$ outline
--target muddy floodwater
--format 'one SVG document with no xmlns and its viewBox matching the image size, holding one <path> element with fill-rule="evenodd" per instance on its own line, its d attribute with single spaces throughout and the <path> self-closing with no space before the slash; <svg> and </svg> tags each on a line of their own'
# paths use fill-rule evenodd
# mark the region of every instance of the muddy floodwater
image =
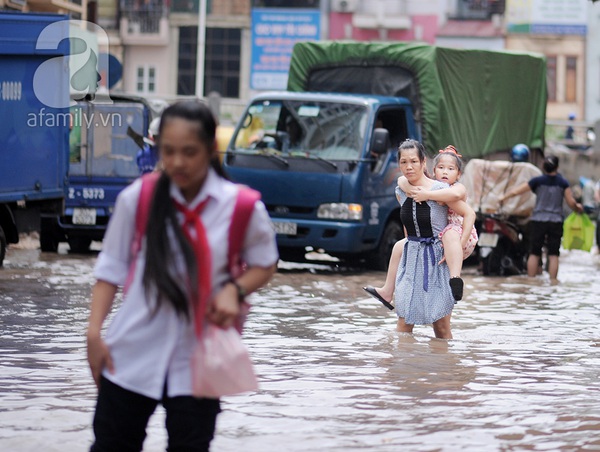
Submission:
<svg viewBox="0 0 600 452">
<path fill-rule="evenodd" d="M 382 283 L 384 273 L 341 269 L 325 265 L 297 265 L 283 263 L 270 285 L 252 298 L 253 309 L 244 335 L 261 381 L 260 391 L 224 399 L 212 452 L 316 451 L 561 451 L 600 450 L 600 256 L 573 250 L 561 254 L 559 284 L 552 285 L 545 275 L 534 279 L 518 276 L 506 278 L 478 276 L 474 268 L 467 268 L 465 298 L 453 310 L 453 341 L 433 340 L 431 326 L 416 326 L 414 336 L 395 333 L 395 315 L 362 292 L 362 285 Z M 95 254 L 71 255 L 61 246 L 59 255 L 43 253 L 26 243 L 10 249 L 0 276 L 0 451 L 85 451 L 92 441 L 91 424 L 96 392 L 85 359 L 84 337 Z M 150 421 L 144 452 L 165 450 L 164 413 L 160 407 Z"/>
</svg>

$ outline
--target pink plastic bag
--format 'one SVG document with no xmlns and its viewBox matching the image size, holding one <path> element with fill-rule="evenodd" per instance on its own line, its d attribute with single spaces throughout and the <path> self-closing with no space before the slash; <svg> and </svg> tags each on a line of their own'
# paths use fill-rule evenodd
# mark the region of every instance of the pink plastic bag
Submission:
<svg viewBox="0 0 600 452">
<path fill-rule="evenodd" d="M 223 329 L 208 322 L 204 327 L 201 339 L 197 342 L 192 361 L 193 395 L 197 397 L 217 398 L 249 391 L 254 391 L 258 389 L 258 383 L 248 351 L 241 339 L 240 335 L 234 327 Z"/>
</svg>

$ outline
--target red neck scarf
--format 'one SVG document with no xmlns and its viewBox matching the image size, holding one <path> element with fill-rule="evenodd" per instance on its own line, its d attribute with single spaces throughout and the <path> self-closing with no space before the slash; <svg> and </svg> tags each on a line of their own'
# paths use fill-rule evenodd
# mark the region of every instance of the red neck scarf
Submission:
<svg viewBox="0 0 600 452">
<path fill-rule="evenodd" d="M 201 219 L 201 214 L 209 199 L 209 197 L 192 210 L 174 200 L 174 205 L 178 211 L 184 214 L 184 220 L 182 226 L 184 234 L 192 245 L 196 257 L 198 276 L 197 274 L 198 287 L 195 294 L 197 299 L 194 305 L 194 318 L 196 335 L 200 337 L 208 302 L 211 292 L 211 253 L 207 237 L 205 228 Z M 195 237 L 190 233 L 190 229 L 195 230 Z"/>
</svg>

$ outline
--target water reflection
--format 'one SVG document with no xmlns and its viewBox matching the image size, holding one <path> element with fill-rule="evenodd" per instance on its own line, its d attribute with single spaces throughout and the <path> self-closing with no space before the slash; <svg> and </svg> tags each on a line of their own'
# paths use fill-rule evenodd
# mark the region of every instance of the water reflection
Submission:
<svg viewBox="0 0 600 452">
<path fill-rule="evenodd" d="M 380 282 L 384 273 L 366 273 L 323 266 L 283 265 L 271 284 L 256 297 L 245 335 L 261 381 L 261 391 L 225 399 L 213 451 L 292 451 L 401 450 L 416 451 L 600 450 L 600 352 L 598 330 L 599 257 L 572 251 L 561 256 L 560 284 L 552 286 L 546 278 L 491 278 L 467 274 L 465 296 L 453 312 L 454 341 L 435 340 L 430 326 L 415 327 L 415 335 L 395 333 L 395 316 L 362 292 L 362 285 Z M 12 250 L 0 275 L 0 447 L 4 450 L 85 451 L 91 440 L 90 422 L 96 393 L 85 362 L 84 335 L 94 256 L 48 255 L 32 250 Z M 164 450 L 164 414 L 160 409 L 152 419 L 145 451 Z"/>
</svg>

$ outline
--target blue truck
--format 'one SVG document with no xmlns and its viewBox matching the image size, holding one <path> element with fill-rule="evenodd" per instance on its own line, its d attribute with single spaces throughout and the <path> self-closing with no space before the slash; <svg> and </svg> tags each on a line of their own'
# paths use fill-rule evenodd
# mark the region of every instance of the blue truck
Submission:
<svg viewBox="0 0 600 452">
<path fill-rule="evenodd" d="M 67 241 L 72 252 L 86 252 L 89 248 L 92 240 L 102 240 L 116 200 L 118 193 L 140 175 L 140 169 L 137 162 L 137 154 L 144 145 L 141 140 L 147 133 L 150 122 L 159 114 L 156 107 L 144 98 L 122 94 L 111 94 L 109 103 L 98 103 L 88 100 L 81 100 L 71 107 L 70 112 L 73 119 L 70 132 L 69 175 L 66 190 L 65 208 L 60 214 L 48 213 L 41 217 L 40 243 L 42 251 L 56 252 L 60 242 Z"/>
<path fill-rule="evenodd" d="M 60 242 L 67 241 L 72 252 L 86 252 L 92 240 L 102 240 L 118 193 L 141 174 L 137 158 L 152 119 L 158 115 L 165 102 L 149 101 L 142 97 L 123 94 L 95 97 L 93 89 L 85 96 L 70 86 L 75 77 L 87 77 L 88 87 L 97 84 L 98 73 L 95 67 L 84 73 L 70 67 L 70 44 L 73 33 L 68 16 L 49 14 L 0 13 L 0 195 L 0 242 L 2 246 L 0 257 L 4 256 L 6 244 L 18 241 L 19 222 L 40 232 L 41 251 L 56 252 Z"/>
<path fill-rule="evenodd" d="M 69 41 L 65 40 L 54 48 L 46 48 L 37 41 L 40 34 L 47 26 L 68 19 L 65 15 L 0 13 L 0 266 L 4 260 L 7 244 L 18 242 L 22 225 L 39 224 L 41 215 L 58 215 L 62 210 L 68 173 L 69 143 L 69 90 L 68 77 L 63 76 L 68 70 Z M 48 80 L 47 90 L 51 93 L 51 103 L 47 92 L 41 93 L 40 86 L 33 83 L 37 76 Z"/>
<path fill-rule="evenodd" d="M 455 145 L 465 157 L 503 157 L 517 143 L 525 143 L 536 153 L 543 153 L 546 99 L 546 67 L 544 57 L 535 54 L 451 49 L 410 42 L 379 43 L 322 41 L 296 43 L 292 54 L 287 91 L 263 93 L 251 100 L 236 127 L 224 158 L 224 168 L 231 177 L 260 191 L 275 228 L 281 259 L 292 261 L 305 261 L 320 251 L 346 262 L 386 270 L 393 244 L 404 235 L 394 192 L 398 175 L 397 148 L 407 138 L 422 141 L 431 155 L 449 144 Z"/>
<path fill-rule="evenodd" d="M 412 107 L 406 99 L 387 97 L 316 93 L 264 93 L 252 100 L 225 156 L 224 165 L 231 177 L 260 191 L 271 216 L 277 236 L 280 257 L 284 260 L 303 261 L 308 251 L 322 251 L 346 261 L 360 260 L 367 257 L 378 269 L 387 265 L 388 251 L 402 235 L 401 223 L 392 220 L 399 207 L 394 195 L 397 175 L 397 162 L 393 151 L 406 136 L 419 136 L 417 125 L 413 120 Z M 295 122 L 303 135 L 294 141 L 290 127 Z"/>
</svg>

